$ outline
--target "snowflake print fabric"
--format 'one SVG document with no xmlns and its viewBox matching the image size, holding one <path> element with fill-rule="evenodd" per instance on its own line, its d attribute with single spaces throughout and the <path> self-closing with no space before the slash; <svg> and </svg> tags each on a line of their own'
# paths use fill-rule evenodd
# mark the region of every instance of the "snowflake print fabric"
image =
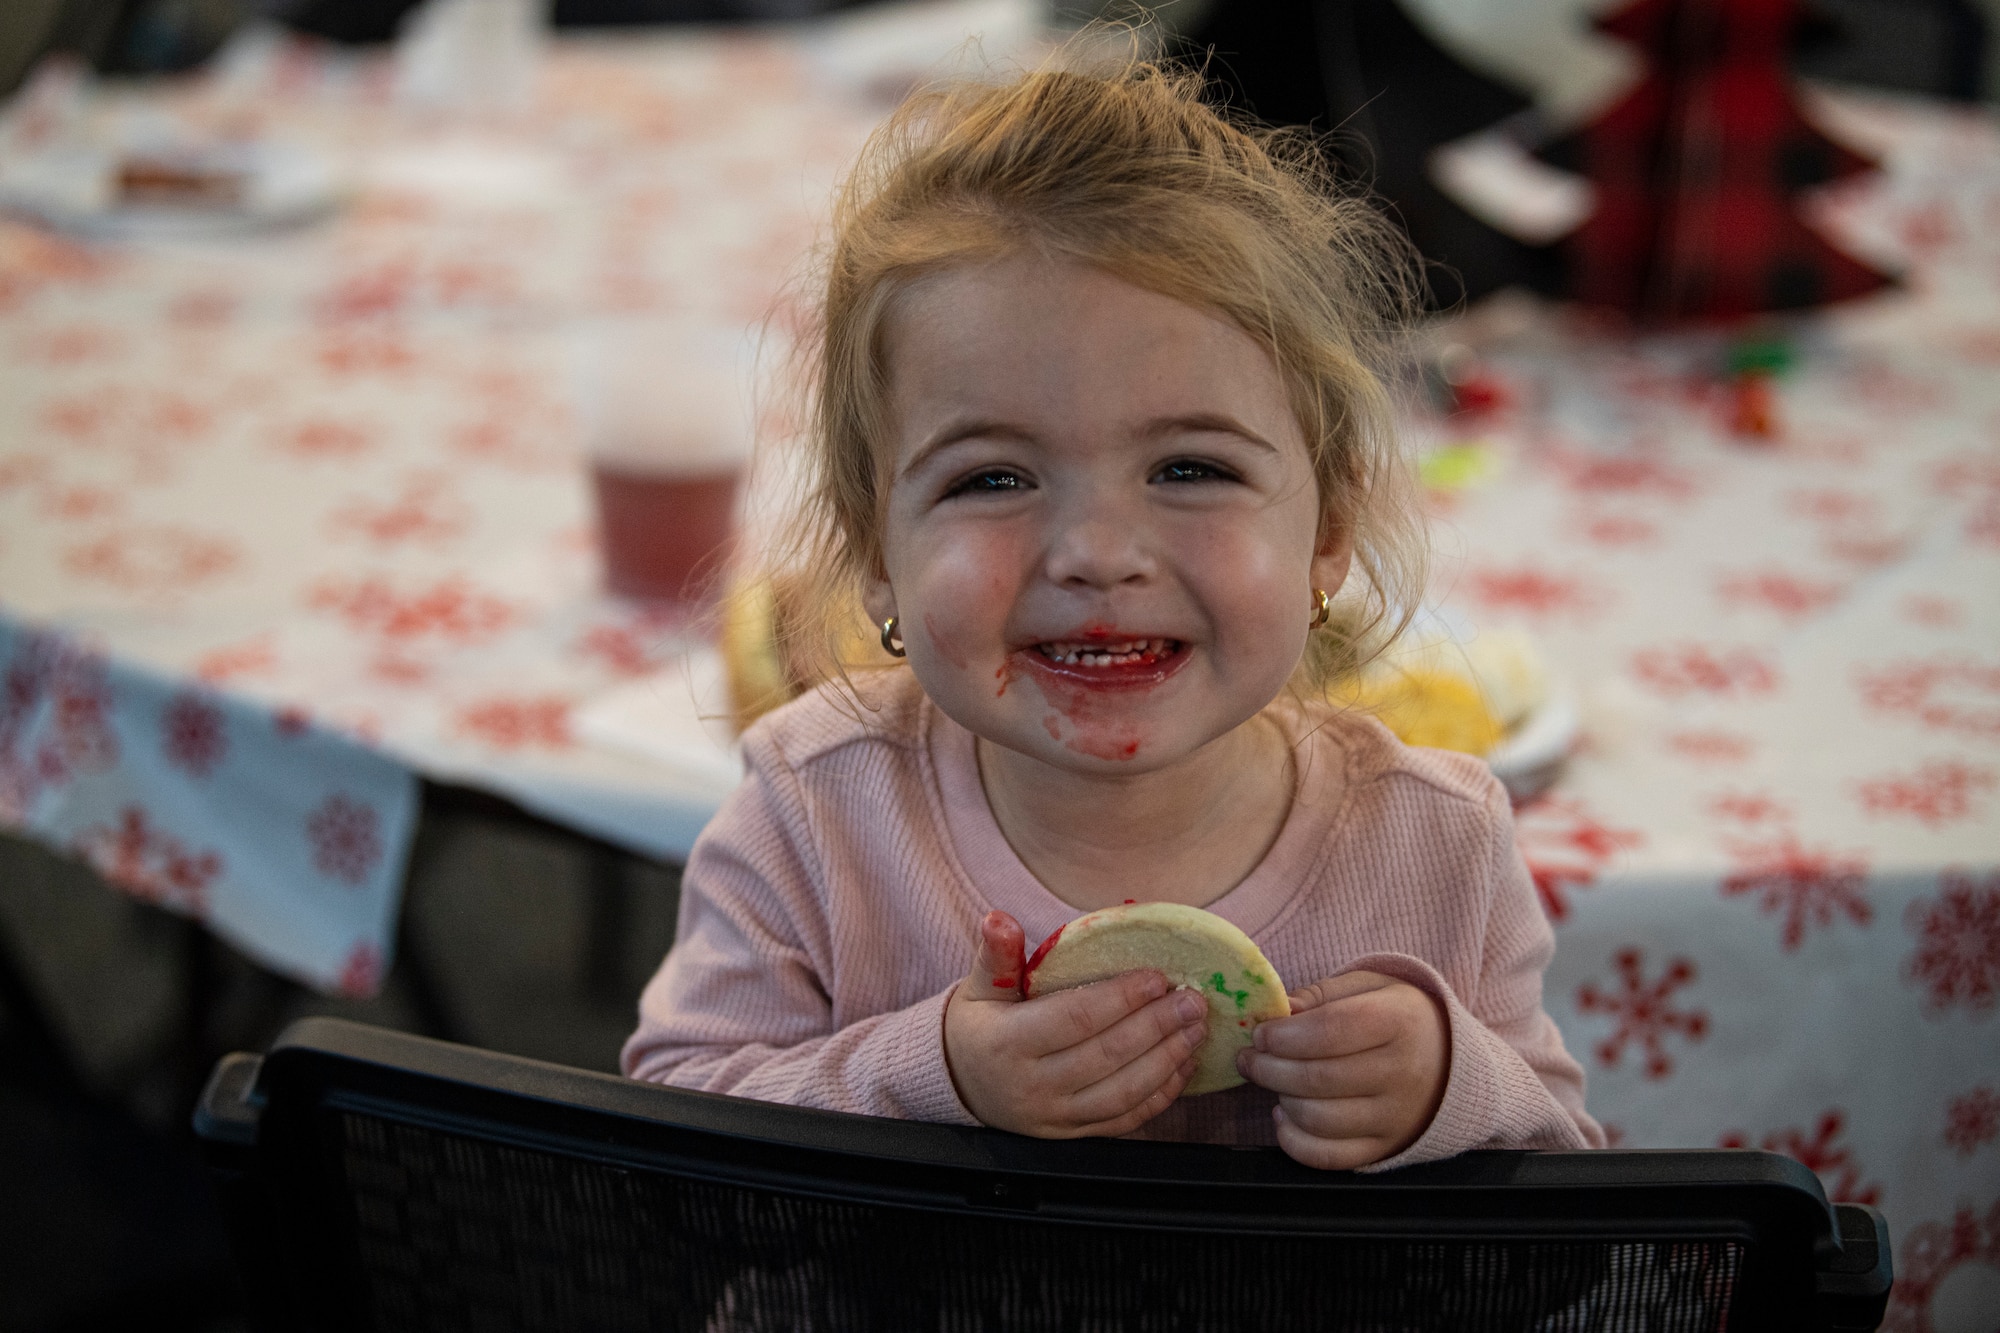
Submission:
<svg viewBox="0 0 2000 1333">
<path fill-rule="evenodd" d="M 1917 947 L 1904 964 L 1904 978 L 1924 992 L 1926 1010 L 1938 1015 L 1959 1008 L 1976 1014 L 1991 1011 L 2000 999 L 2000 871 L 1980 881 L 1961 873 L 1947 873 L 1936 900 L 1912 903 L 1904 920 L 1917 939 Z"/>
<path fill-rule="evenodd" d="M 196 918 L 265 965 L 322 990 L 371 994 L 392 951 L 403 864 L 416 813 L 416 784 L 404 769 L 345 738 L 309 727 L 286 733 L 258 710 L 219 693 L 195 690 L 84 651 L 63 636 L 14 630 L 0 619 L 0 797 L 13 802 L 0 819 L 89 865 L 112 884 L 148 904 Z M 354 967 L 356 956 L 376 960 L 368 970 Z"/>
<path fill-rule="evenodd" d="M 793 269 L 824 221 L 823 200 L 883 113 L 875 90 L 845 88 L 782 27 L 547 45 L 536 117 L 494 129 L 497 144 L 549 170 L 547 193 L 476 199 L 408 166 L 444 142 L 379 96 L 382 57 L 295 50 L 269 70 L 99 89 L 107 114 L 263 125 L 353 163 L 356 193 L 315 225 L 214 248 L 93 246 L 0 218 L 0 824 L 82 861 L 160 909 L 186 913 L 263 964 L 329 993 L 369 995 L 395 966 L 398 896 L 422 777 L 479 787 L 638 853 L 679 861 L 742 772 L 702 614 L 605 596 L 582 415 L 568 379 L 573 325 L 604 314 L 785 331 L 800 326 Z M 1402 442 L 1465 483 L 1434 494 L 1432 607 L 1466 634 L 1521 630 L 1547 666 L 1551 712 L 1580 724 L 1565 767 L 1516 821 L 1521 866 L 1557 939 L 1542 1002 L 1590 1076 L 1589 1108 L 1631 1147 L 1711 1148 L 1726 1137 L 1812 1160 L 1830 1190 L 1875 1195 L 1894 1223 L 1911 1297 L 1893 1316 L 1914 1330 L 1987 1260 L 2000 1181 L 1992 1055 L 2000 1029 L 2000 294 L 2000 126 L 1912 99 L 1813 92 L 1814 122 L 1881 159 L 1880 175 L 1821 199 L 1828 235 L 1909 275 L 1902 289 L 1800 325 L 1754 437 L 1718 369 L 1735 350 L 1726 331 L 1638 337 L 1577 324 L 1552 305 L 1447 323 L 1496 391 L 1477 413 L 1408 415 Z M 744 512 L 768 520 L 754 482 Z"/>
</svg>

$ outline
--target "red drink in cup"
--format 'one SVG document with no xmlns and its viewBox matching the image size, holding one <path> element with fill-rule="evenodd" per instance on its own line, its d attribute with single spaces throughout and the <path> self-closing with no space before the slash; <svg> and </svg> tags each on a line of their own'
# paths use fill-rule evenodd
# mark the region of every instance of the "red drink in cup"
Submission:
<svg viewBox="0 0 2000 1333">
<path fill-rule="evenodd" d="M 738 473 L 734 471 L 709 475 L 652 475 L 599 463 L 593 468 L 607 586 L 613 593 L 639 598 L 692 602 L 710 592 L 731 539 Z"/>
<path fill-rule="evenodd" d="M 742 328 L 661 316 L 606 319 L 595 324 L 579 342 L 578 380 L 599 517 L 606 587 L 620 595 L 675 602 L 702 600 L 718 586 L 734 528 L 738 484 L 749 454 L 752 430 L 751 340 Z"/>
</svg>

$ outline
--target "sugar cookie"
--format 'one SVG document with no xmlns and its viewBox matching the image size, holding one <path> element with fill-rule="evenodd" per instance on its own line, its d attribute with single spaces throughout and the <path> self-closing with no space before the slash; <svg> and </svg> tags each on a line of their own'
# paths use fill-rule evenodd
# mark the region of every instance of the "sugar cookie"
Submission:
<svg viewBox="0 0 2000 1333">
<path fill-rule="evenodd" d="M 1028 998 L 1099 981 L 1131 970 L 1156 969 L 1174 986 L 1201 990 L 1209 1004 L 1208 1034 L 1197 1054 L 1197 1068 L 1182 1095 L 1216 1091 L 1244 1083 L 1235 1066 L 1237 1051 L 1250 1044 L 1257 1024 L 1290 1013 L 1285 989 L 1275 970 L 1243 930 L 1211 912 L 1180 904 L 1155 902 L 1115 906 L 1081 916 L 1044 940 L 1028 964 L 1022 990 Z"/>
</svg>

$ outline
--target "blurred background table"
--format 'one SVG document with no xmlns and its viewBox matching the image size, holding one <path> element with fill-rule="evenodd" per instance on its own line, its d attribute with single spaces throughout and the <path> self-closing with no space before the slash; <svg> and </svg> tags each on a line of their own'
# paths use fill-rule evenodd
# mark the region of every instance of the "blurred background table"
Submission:
<svg viewBox="0 0 2000 1333">
<path fill-rule="evenodd" d="M 675 862 L 735 779 L 726 741 L 696 716 L 711 673 L 675 616 L 601 596 L 586 473 L 564 367 L 571 329 L 596 312 L 642 310 L 753 321 L 770 312 L 814 237 L 829 188 L 887 103 L 830 29 L 562 40 L 550 50 L 531 112 L 474 121 L 398 110 L 386 60 L 282 41 L 236 55 L 205 80 L 124 94 L 112 104 L 280 134 L 337 162 L 351 193 L 323 224 L 229 241 L 99 245 L 0 221 L 0 823 L 82 860 L 138 898 L 196 918 L 260 965 L 324 992 L 373 995 L 389 969 L 423 782 L 484 792 L 606 845 Z M 1543 304 L 1502 300 L 1436 330 L 1480 358 L 1500 394 L 1482 413 L 1419 421 L 1441 544 L 1437 599 L 1477 625 L 1527 624 L 1583 704 L 1584 744 L 1556 788 L 1521 811 L 1521 842 L 1559 935 L 1548 1005 L 1591 1074 L 1591 1107 L 1627 1146 L 1770 1146 L 1814 1165 L 1835 1197 L 1880 1203 L 1897 1231 L 1910 1319 L 2000 1244 L 2000 507 L 2000 130 L 1987 112 L 1846 92 L 1816 105 L 1831 128 L 1883 155 L 1887 172 L 1826 198 L 1824 215 L 1855 246 L 1906 272 L 1903 290 L 1799 325 L 1771 440 L 1735 436 L 1712 370 L 1724 347 L 1699 337 L 1624 340 Z M 468 898 L 451 929 L 505 932 Z"/>
</svg>

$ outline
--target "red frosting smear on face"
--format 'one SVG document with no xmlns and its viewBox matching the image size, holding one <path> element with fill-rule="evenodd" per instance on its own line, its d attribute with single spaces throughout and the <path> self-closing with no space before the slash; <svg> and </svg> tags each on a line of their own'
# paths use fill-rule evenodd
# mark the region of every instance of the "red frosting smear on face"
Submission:
<svg viewBox="0 0 2000 1333">
<path fill-rule="evenodd" d="M 1053 712 L 1044 717 L 1044 725 L 1053 740 L 1061 740 L 1060 724 L 1058 715 Z"/>
<path fill-rule="evenodd" d="M 1038 683 L 1048 701 L 1079 730 L 1097 729 L 1107 701 L 1086 685 L 1072 685 L 1060 680 L 1043 678 Z M 1140 738 L 1130 726 L 1108 728 L 1110 734 L 1074 735 L 1065 742 L 1068 748 L 1091 757 L 1112 761 L 1128 761 L 1136 756 L 1140 748 Z M 1045 718 L 1045 725 L 1053 739 L 1062 739 L 1055 717 Z"/>
<path fill-rule="evenodd" d="M 1005 695 L 1009 686 L 1018 679 L 1018 670 L 1011 657 L 1004 660 L 995 673 L 995 677 L 1000 683 L 996 691 L 996 697 L 1001 697 Z"/>
<path fill-rule="evenodd" d="M 1078 738 L 1068 742 L 1069 748 L 1092 757 L 1114 761 L 1127 761 L 1135 758 L 1141 745 L 1137 739 L 1094 742 Z"/>
<path fill-rule="evenodd" d="M 968 663 L 953 640 L 944 631 L 940 630 L 931 614 L 926 612 L 924 616 L 924 626 L 933 646 L 942 657 L 954 667 L 961 670 L 965 669 Z"/>
<path fill-rule="evenodd" d="M 1018 979 L 1010 976 L 996 978 L 991 982 L 995 988 L 1006 989 L 1013 989 L 1019 984 Z"/>
<path fill-rule="evenodd" d="M 1067 927 L 1060 926 L 1040 943 L 1032 957 L 1027 962 L 1021 982 L 1021 989 L 1025 997 L 1030 992 L 1033 974 Z"/>
</svg>

